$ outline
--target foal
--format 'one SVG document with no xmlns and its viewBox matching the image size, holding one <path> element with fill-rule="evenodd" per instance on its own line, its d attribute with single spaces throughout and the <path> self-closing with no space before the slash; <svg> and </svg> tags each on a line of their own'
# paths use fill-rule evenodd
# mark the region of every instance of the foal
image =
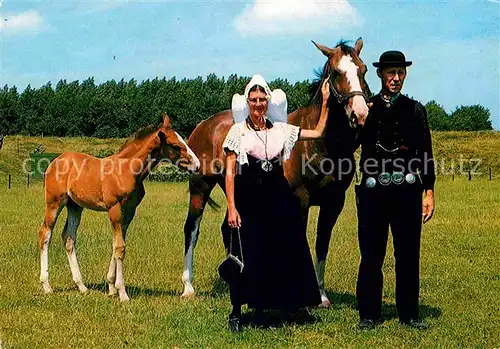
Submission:
<svg viewBox="0 0 500 349">
<path fill-rule="evenodd" d="M 66 206 L 68 214 L 62 237 L 73 278 L 80 292 L 88 292 L 83 282 L 76 256 L 75 246 L 77 229 L 79 225 L 83 208 L 99 211 L 107 211 L 113 230 L 113 251 L 107 277 L 110 295 L 118 294 L 121 301 L 128 301 L 123 274 L 123 262 L 125 254 L 125 240 L 127 229 L 135 214 L 136 208 L 145 195 L 143 181 L 154 167 L 163 159 L 174 162 L 180 168 L 195 172 L 200 166 L 200 161 L 179 135 L 172 129 L 169 118 L 164 113 L 162 125 L 155 127 L 150 126 L 134 133 L 125 143 L 117 154 L 101 159 L 80 153 L 63 153 L 52 162 L 45 173 L 45 218 L 39 232 L 41 266 L 40 279 L 44 293 L 53 292 L 49 282 L 48 263 L 48 250 L 54 225 L 62 209 Z"/>
</svg>

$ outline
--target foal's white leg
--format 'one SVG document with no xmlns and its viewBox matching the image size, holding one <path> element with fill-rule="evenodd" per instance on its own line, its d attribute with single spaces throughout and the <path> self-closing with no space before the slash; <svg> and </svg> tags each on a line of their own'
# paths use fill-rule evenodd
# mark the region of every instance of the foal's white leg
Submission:
<svg viewBox="0 0 500 349">
<path fill-rule="evenodd" d="M 116 261 L 116 277 L 115 286 L 118 292 L 119 298 L 121 302 L 129 301 L 130 299 L 126 292 L 124 279 L 123 272 L 123 258 L 117 258 Z"/>
<path fill-rule="evenodd" d="M 124 233 L 122 229 L 122 218 L 121 205 L 117 204 L 111 208 L 108 212 L 113 228 L 113 255 L 115 260 L 116 268 L 116 278 L 114 286 L 117 289 L 120 301 L 128 301 L 130 300 L 126 292 L 123 271 L 123 262 L 125 255 L 125 238 Z M 110 267 L 111 270 L 111 264 Z"/>
<path fill-rule="evenodd" d="M 84 285 L 82 277 L 76 255 L 75 242 L 72 238 L 68 237 L 65 244 L 67 257 L 70 267 L 72 274 L 73 280 L 81 293 L 85 293 L 89 291 L 85 285 Z"/>
<path fill-rule="evenodd" d="M 44 221 L 39 231 L 40 262 L 40 280 L 43 293 L 52 293 L 53 291 L 50 285 L 49 279 L 48 260 L 48 251 L 52 235 L 52 231 L 55 225 L 58 216 L 61 210 L 64 206 L 64 202 L 60 202 L 54 201 L 51 205 L 46 205 L 45 212 L 45 216 Z M 46 197 L 47 200 L 47 194 Z"/>
<path fill-rule="evenodd" d="M 83 209 L 79 206 L 70 200 L 66 205 L 68 214 L 65 226 L 62 233 L 62 238 L 65 245 L 66 252 L 73 279 L 80 292 L 85 293 L 89 291 L 83 282 L 82 277 L 76 255 L 76 235 L 78 227 L 79 226 Z"/>
<path fill-rule="evenodd" d="M 48 260 L 48 250 L 50 243 L 52 231 L 48 229 L 43 231 L 43 237 L 41 231 L 40 235 L 41 239 L 40 244 L 41 242 L 40 251 L 40 263 L 41 267 L 40 272 L 40 280 L 42 287 L 42 291 L 45 293 L 52 293 L 53 291 L 50 285 L 49 279 Z"/>
<path fill-rule="evenodd" d="M 189 246 L 184 258 L 184 268 L 182 276 L 182 281 L 184 285 L 184 290 L 181 297 L 186 298 L 194 296 L 195 292 L 194 288 L 192 284 L 193 280 L 193 270 L 194 250 L 196 246 L 198 240 L 199 232 L 199 228 L 202 216 L 200 215 L 195 221 L 193 230 L 191 233 L 191 238 Z"/>
<path fill-rule="evenodd" d="M 326 294 L 324 283 L 325 266 L 326 262 L 325 260 L 321 261 L 317 261 L 316 266 L 316 272 L 319 289 L 321 298 L 321 302 L 320 307 L 325 307 L 327 308 L 331 306 L 331 303 Z"/>
<path fill-rule="evenodd" d="M 115 286 L 116 278 L 116 262 L 114 254 L 114 244 L 113 246 L 113 250 L 110 263 L 109 268 L 107 275 L 107 279 L 109 291 L 108 294 L 109 296 L 113 296 L 117 294 L 118 291 Z"/>
</svg>

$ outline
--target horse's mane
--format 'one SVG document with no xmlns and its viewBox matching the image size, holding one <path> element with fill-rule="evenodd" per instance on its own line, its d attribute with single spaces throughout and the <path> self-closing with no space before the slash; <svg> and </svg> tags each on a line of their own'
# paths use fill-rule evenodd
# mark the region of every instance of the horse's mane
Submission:
<svg viewBox="0 0 500 349">
<path fill-rule="evenodd" d="M 309 98 L 311 104 L 320 104 L 322 100 L 321 91 L 321 84 L 323 76 L 326 72 L 326 68 L 329 61 L 326 61 L 322 68 L 318 68 L 314 70 L 314 78 L 309 88 Z M 347 54 L 351 54 L 355 49 L 347 44 L 350 41 L 344 40 L 340 40 L 334 48 L 341 47 L 342 53 Z"/>
<path fill-rule="evenodd" d="M 125 142 L 121 147 L 119 151 L 123 150 L 124 148 L 133 142 L 139 140 L 143 140 L 156 131 L 162 126 L 162 123 L 160 123 L 156 125 L 149 125 L 140 129 L 132 134 Z"/>
</svg>

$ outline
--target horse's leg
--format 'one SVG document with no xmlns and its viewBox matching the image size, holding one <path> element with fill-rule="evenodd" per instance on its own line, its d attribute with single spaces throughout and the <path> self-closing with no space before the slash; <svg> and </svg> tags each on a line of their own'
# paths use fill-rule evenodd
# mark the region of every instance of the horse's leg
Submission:
<svg viewBox="0 0 500 349">
<path fill-rule="evenodd" d="M 114 260 L 116 267 L 116 278 L 114 286 L 119 294 L 120 301 L 129 301 L 129 298 L 126 292 L 124 279 L 123 272 L 123 263 L 125 255 L 125 242 L 122 230 L 122 209 L 121 204 L 117 204 L 109 209 L 108 213 L 113 229 L 113 254 Z"/>
<path fill-rule="evenodd" d="M 226 253 L 229 253 L 229 249 L 230 237 L 231 230 L 228 223 L 228 211 L 226 210 L 225 218 L 224 219 L 222 224 L 221 225 L 221 232 Z M 225 180 L 225 176 L 220 176 L 217 182 L 221 188 L 224 193 L 225 195 L 226 193 Z"/>
<path fill-rule="evenodd" d="M 145 194 L 144 185 L 141 183 L 136 192 L 136 195 L 131 198 L 127 202 L 123 207 L 122 212 L 122 233 L 123 241 L 125 241 L 128 228 L 135 215 L 136 209 L 139 204 L 142 200 Z M 110 263 L 107 275 L 107 279 L 108 285 L 109 290 L 108 295 L 113 296 L 119 292 L 115 286 L 117 265 L 115 260 L 114 243 L 113 244 L 113 249 Z"/>
<path fill-rule="evenodd" d="M 39 231 L 40 262 L 41 269 L 40 270 L 40 281 L 42 285 L 42 289 L 44 293 L 52 293 L 53 291 L 50 285 L 49 279 L 48 260 L 48 250 L 50 243 L 53 229 L 60 213 L 65 204 L 66 197 L 60 197 L 56 198 L 46 195 L 46 199 L 45 216 L 44 221 Z"/>
<path fill-rule="evenodd" d="M 326 294 L 324 283 L 324 277 L 327 257 L 332 231 L 335 224 L 344 206 L 345 196 L 345 191 L 339 190 L 328 195 L 328 202 L 323 203 L 320 205 L 320 209 L 317 228 L 317 236 L 315 249 L 316 251 L 316 273 L 322 302 L 320 306 L 325 307 L 330 307 L 331 303 Z"/>
<path fill-rule="evenodd" d="M 89 290 L 87 288 L 83 282 L 82 277 L 78 263 L 76 253 L 76 238 L 77 230 L 79 226 L 83 209 L 83 208 L 78 205 L 70 199 L 68 199 L 67 208 L 68 215 L 62 234 L 62 240 L 65 247 L 68 260 L 72 274 L 73 280 L 76 284 L 80 292 L 85 293 Z"/>
<path fill-rule="evenodd" d="M 184 228 L 185 245 L 184 262 L 184 268 L 182 276 L 182 281 L 185 286 L 181 297 L 189 297 L 194 296 L 195 292 L 193 285 L 192 286 L 193 278 L 194 250 L 196 246 L 200 231 L 200 225 L 204 209 L 210 195 L 210 194 L 217 182 L 215 178 L 207 176 L 197 176 L 189 180 L 189 190 L 190 194 L 189 209 Z"/>
</svg>

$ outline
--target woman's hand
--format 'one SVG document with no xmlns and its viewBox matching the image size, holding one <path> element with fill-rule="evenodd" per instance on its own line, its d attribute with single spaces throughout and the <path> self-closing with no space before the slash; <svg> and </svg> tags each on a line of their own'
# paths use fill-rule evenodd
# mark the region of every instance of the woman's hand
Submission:
<svg viewBox="0 0 500 349">
<path fill-rule="evenodd" d="M 322 98 L 323 104 L 327 104 L 330 94 L 330 90 L 329 81 L 330 76 L 328 75 L 323 82 L 321 89 L 323 100 Z"/>
<path fill-rule="evenodd" d="M 228 209 L 228 223 L 231 228 L 237 228 L 241 227 L 241 219 L 239 214 L 235 207 Z"/>
<path fill-rule="evenodd" d="M 312 130 L 308 129 L 301 129 L 300 135 L 298 140 L 308 140 L 322 138 L 325 131 L 327 121 L 327 117 L 329 113 L 329 107 L 328 100 L 330 95 L 329 76 L 323 81 L 321 88 L 322 96 L 323 99 L 318 122 L 315 129 Z"/>
</svg>

